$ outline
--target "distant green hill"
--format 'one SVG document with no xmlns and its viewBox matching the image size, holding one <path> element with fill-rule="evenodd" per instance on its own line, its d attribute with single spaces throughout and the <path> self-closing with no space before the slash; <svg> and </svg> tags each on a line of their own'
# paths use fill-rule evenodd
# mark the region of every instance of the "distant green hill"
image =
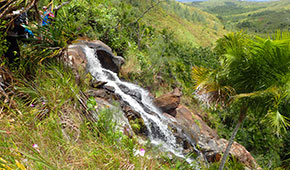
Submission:
<svg viewBox="0 0 290 170">
<path fill-rule="evenodd" d="M 168 0 L 163 2 L 157 7 L 155 8 L 145 16 L 143 20 L 148 24 L 161 31 L 162 29 L 167 28 L 175 33 L 176 38 L 182 41 L 190 42 L 196 45 L 201 46 L 208 46 L 212 44 L 219 38 L 223 36 L 226 32 L 223 25 L 218 18 L 213 15 L 203 11 L 197 8 L 188 6 L 174 0 Z"/>
<path fill-rule="evenodd" d="M 251 2 L 235 0 L 211 0 L 203 2 L 195 2 L 187 3 L 188 5 L 196 7 L 215 15 L 224 23 L 225 27 L 229 30 L 233 30 L 242 29 L 252 33 L 262 34 L 266 34 L 274 32 L 278 29 L 284 30 L 288 30 L 290 27 L 290 18 L 289 14 L 290 10 L 290 1 L 288 0 L 273 1 L 265 2 Z"/>
</svg>

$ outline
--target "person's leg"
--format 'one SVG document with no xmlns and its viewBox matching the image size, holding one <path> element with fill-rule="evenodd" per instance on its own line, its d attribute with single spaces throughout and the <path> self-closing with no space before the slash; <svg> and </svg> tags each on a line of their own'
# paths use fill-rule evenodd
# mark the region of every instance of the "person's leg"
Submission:
<svg viewBox="0 0 290 170">
<path fill-rule="evenodd" d="M 8 47 L 8 49 L 4 56 L 8 58 L 9 59 L 9 63 L 13 63 L 17 57 L 18 59 L 20 55 L 20 51 L 19 46 L 17 40 L 17 38 L 15 37 L 7 36 L 7 38 L 6 38 L 9 44 Z"/>
</svg>

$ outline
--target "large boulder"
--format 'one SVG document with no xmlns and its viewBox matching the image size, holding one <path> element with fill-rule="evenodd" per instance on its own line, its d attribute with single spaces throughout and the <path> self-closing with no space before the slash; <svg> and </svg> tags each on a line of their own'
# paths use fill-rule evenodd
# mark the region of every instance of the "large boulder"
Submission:
<svg viewBox="0 0 290 170">
<path fill-rule="evenodd" d="M 180 98 L 182 95 L 182 93 L 176 88 L 173 92 L 163 95 L 155 99 L 154 100 L 153 102 L 162 112 L 167 113 L 173 116 L 174 118 L 176 115 L 176 108 L 179 106 L 180 102 Z"/>
<path fill-rule="evenodd" d="M 74 70 L 84 69 L 85 71 L 88 62 L 87 61 L 86 56 L 81 45 L 77 44 L 73 44 L 73 45 L 68 46 L 68 49 L 66 53 L 63 57 L 64 62 L 68 65 Z"/>
<path fill-rule="evenodd" d="M 72 44 L 68 46 L 68 49 L 66 53 L 63 57 L 64 62 L 74 69 L 75 70 L 79 71 L 81 70 L 85 70 L 88 62 L 85 55 L 83 47 L 85 45 L 91 48 L 95 49 L 96 55 L 100 61 L 102 67 L 112 71 L 118 74 L 120 70 L 121 66 L 124 62 L 123 58 L 119 56 L 115 56 L 112 52 L 111 48 L 109 47 L 101 41 L 97 40 L 93 41 L 79 40 Z"/>
<path fill-rule="evenodd" d="M 245 147 L 240 144 L 236 142 L 234 142 L 231 148 L 230 153 L 231 156 L 237 158 L 237 160 L 243 164 L 247 167 L 251 169 L 257 169 L 261 170 L 261 169 L 258 165 L 255 160 L 252 156 L 246 149 Z M 220 139 L 219 141 L 218 139 L 218 144 L 220 148 L 221 151 L 224 151 L 226 148 L 228 144 L 228 141 L 224 139 Z"/>
<path fill-rule="evenodd" d="M 120 69 L 122 64 L 124 64 L 124 60 L 123 58 L 119 56 L 115 56 L 112 52 L 111 48 L 105 44 L 101 41 L 97 40 L 93 41 L 91 41 L 86 43 L 90 48 L 94 48 L 96 51 L 97 56 L 101 63 L 102 67 L 112 71 L 116 73 L 119 73 Z"/>
<path fill-rule="evenodd" d="M 202 119 L 197 113 L 192 112 L 184 106 L 179 106 L 176 110 L 175 118 L 177 123 L 185 129 L 183 133 L 188 136 L 191 136 L 199 147 L 199 149 L 207 159 L 210 162 L 217 162 L 221 160 L 222 154 L 224 152 L 228 142 L 226 139 L 220 139 L 216 132 L 209 127 Z M 239 162 L 244 164 L 247 168 L 252 169 L 260 169 L 254 158 L 253 159 L 252 155 L 240 144 L 235 141 L 231 148 L 230 152 L 230 156 L 236 158 Z"/>
</svg>

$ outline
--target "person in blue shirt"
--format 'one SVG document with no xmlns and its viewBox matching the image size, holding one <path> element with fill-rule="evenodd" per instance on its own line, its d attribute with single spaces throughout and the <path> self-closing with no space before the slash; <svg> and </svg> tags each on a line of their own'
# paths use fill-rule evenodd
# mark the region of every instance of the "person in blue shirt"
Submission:
<svg viewBox="0 0 290 170">
<path fill-rule="evenodd" d="M 42 17 L 43 21 L 42 19 L 42 26 L 45 26 L 51 24 L 51 20 L 53 19 L 50 19 L 54 17 L 53 13 L 49 10 L 48 10 L 46 6 L 44 6 L 43 9 L 44 11 Z"/>
<path fill-rule="evenodd" d="M 31 30 L 30 31 L 26 25 L 28 25 L 28 21 L 27 14 L 28 13 L 24 12 L 23 13 L 16 17 L 13 23 L 8 30 L 7 34 L 6 39 L 8 43 L 8 49 L 4 56 L 7 57 L 10 63 L 14 62 L 16 58 L 18 58 L 20 55 L 20 50 L 19 45 L 17 41 L 19 39 L 23 39 L 23 38 L 27 39 L 29 35 L 30 36 L 34 37 L 34 35 Z"/>
</svg>

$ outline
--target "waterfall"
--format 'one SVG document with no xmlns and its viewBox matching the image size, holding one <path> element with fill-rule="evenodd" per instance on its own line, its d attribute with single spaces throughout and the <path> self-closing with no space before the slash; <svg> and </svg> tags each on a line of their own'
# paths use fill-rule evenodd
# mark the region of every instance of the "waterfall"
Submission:
<svg viewBox="0 0 290 170">
<path fill-rule="evenodd" d="M 94 78 L 99 81 L 107 82 L 106 86 L 110 86 L 115 89 L 115 93 L 119 95 L 124 102 L 128 103 L 131 107 L 133 109 L 140 114 L 148 130 L 148 136 L 152 144 L 156 145 L 160 145 L 163 150 L 170 152 L 181 158 L 185 158 L 185 156 L 182 152 L 184 147 L 177 143 L 176 138 L 173 134 L 168 128 L 170 120 L 163 115 L 152 103 L 151 99 L 149 96 L 149 92 L 142 88 L 134 84 L 126 82 L 120 80 L 116 73 L 113 72 L 102 67 L 100 62 L 94 49 L 84 45 L 82 47 L 85 54 L 87 58 L 88 63 L 87 68 Z M 123 91 L 120 87 L 125 88 L 140 94 L 141 102 L 136 100 L 135 97 L 128 94 Z M 197 161 L 187 158 L 186 161 L 190 163 L 196 162 Z"/>
</svg>

